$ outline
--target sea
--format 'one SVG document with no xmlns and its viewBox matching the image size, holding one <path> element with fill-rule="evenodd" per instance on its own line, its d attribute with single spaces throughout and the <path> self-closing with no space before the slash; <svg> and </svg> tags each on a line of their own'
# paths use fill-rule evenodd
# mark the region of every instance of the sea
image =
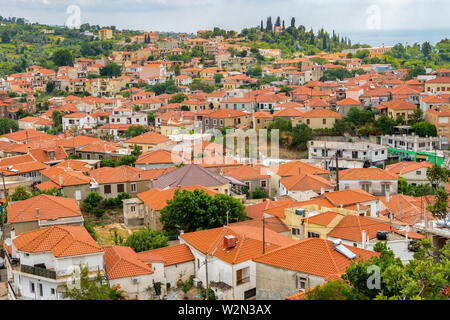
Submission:
<svg viewBox="0 0 450 320">
<path fill-rule="evenodd" d="M 363 44 L 367 44 L 373 47 L 383 46 L 393 46 L 399 43 L 406 45 L 412 45 L 415 43 L 421 44 L 427 41 L 432 45 L 434 45 L 443 39 L 447 38 L 450 39 L 450 27 L 445 29 L 412 30 L 378 30 L 354 31 L 340 32 L 341 35 L 351 39 L 352 44 L 360 43 Z"/>
</svg>

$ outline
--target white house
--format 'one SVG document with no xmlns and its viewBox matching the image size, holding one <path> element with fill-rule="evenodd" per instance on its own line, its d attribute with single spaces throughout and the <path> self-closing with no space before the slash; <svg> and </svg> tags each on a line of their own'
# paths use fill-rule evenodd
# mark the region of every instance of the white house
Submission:
<svg viewBox="0 0 450 320">
<path fill-rule="evenodd" d="M 83 226 L 53 226 L 24 233 L 17 236 L 11 235 L 12 241 L 10 255 L 8 259 L 8 266 L 9 292 L 11 299 L 38 300 L 64 300 L 65 284 L 72 285 L 71 280 L 75 280 L 75 270 L 80 266 L 89 268 L 89 278 L 94 279 L 98 273 L 103 274 L 103 250 L 89 234 Z"/>
<path fill-rule="evenodd" d="M 136 112 L 132 110 L 129 108 L 120 108 L 113 110 L 113 111 L 111 115 L 110 114 L 109 120 L 111 124 L 127 124 L 136 125 L 147 126 L 148 122 L 147 121 L 147 114 L 145 113 Z"/>
<path fill-rule="evenodd" d="M 208 283 L 212 290 L 214 290 L 217 298 L 235 300 L 254 299 L 256 295 L 256 275 L 255 262 L 251 259 L 262 254 L 264 249 L 267 252 L 285 245 L 291 244 L 297 241 L 269 230 L 265 231 L 265 245 L 263 249 L 262 228 L 244 226 L 229 226 L 224 227 L 188 233 L 180 235 L 180 242 L 186 244 L 190 249 L 195 259 L 195 276 L 198 282 L 200 280 L 204 288 Z"/>
<path fill-rule="evenodd" d="M 74 113 L 66 115 L 62 118 L 63 131 L 73 128 L 80 130 L 88 130 L 94 128 L 97 124 L 97 119 L 85 113 L 80 113 L 76 112 L 78 113 Z"/>
</svg>

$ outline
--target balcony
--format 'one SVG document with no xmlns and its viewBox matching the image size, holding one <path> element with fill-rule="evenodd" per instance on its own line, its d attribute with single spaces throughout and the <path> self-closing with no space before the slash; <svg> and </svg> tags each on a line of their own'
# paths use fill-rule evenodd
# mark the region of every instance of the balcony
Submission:
<svg viewBox="0 0 450 320">
<path fill-rule="evenodd" d="M 37 267 L 24 265 L 21 265 L 21 269 L 20 270 L 21 272 L 35 275 L 46 278 L 55 279 L 56 279 L 56 271 L 49 270 L 44 268 Z"/>
</svg>

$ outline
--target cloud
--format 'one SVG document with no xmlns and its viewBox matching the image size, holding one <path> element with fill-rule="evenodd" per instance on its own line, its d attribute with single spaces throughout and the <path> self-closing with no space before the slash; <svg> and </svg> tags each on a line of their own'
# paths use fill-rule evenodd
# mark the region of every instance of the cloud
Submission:
<svg viewBox="0 0 450 320">
<path fill-rule="evenodd" d="M 289 24 L 291 17 L 295 17 L 297 23 L 316 30 L 323 27 L 327 30 L 348 31 L 367 31 L 369 15 L 366 9 L 371 6 L 378 6 L 380 15 L 379 20 L 381 30 L 402 29 L 415 29 L 450 28 L 448 13 L 450 9 L 450 1 L 444 0 L 286 0 L 121 0 L 0 0 L 3 16 L 24 17 L 31 21 L 52 24 L 63 24 L 67 17 L 66 10 L 68 6 L 74 4 L 80 6 L 82 22 L 103 25 L 115 25 L 119 28 L 147 30 L 194 32 L 199 29 L 210 28 L 217 26 L 227 29 L 240 30 L 245 27 L 258 26 L 262 18 L 265 22 L 267 16 L 281 17 Z"/>
</svg>

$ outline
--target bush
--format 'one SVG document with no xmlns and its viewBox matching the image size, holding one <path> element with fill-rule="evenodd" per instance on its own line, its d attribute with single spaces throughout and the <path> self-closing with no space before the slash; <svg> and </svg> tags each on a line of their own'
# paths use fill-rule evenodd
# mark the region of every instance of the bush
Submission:
<svg viewBox="0 0 450 320">
<path fill-rule="evenodd" d="M 161 232 L 152 230 L 147 227 L 145 227 L 133 233 L 129 236 L 125 242 L 125 245 L 130 247 L 136 252 L 140 252 L 159 248 L 163 247 L 168 246 L 168 240 L 166 236 Z"/>
<path fill-rule="evenodd" d="M 82 205 L 82 209 L 86 212 L 94 214 L 97 216 L 97 214 L 100 214 L 100 211 L 98 211 L 99 207 L 98 209 L 99 204 L 102 199 L 102 197 L 95 192 L 90 192 L 88 196 L 83 200 Z"/>
<path fill-rule="evenodd" d="M 184 282 L 181 287 L 182 290 L 185 294 L 191 290 L 193 286 L 193 280 L 189 280 L 189 281 Z"/>
<path fill-rule="evenodd" d="M 214 292 L 210 287 L 208 291 L 209 291 L 208 298 L 210 300 L 216 300 L 216 297 Z M 206 289 L 204 288 L 202 288 L 200 294 L 203 299 L 206 299 Z"/>
</svg>

